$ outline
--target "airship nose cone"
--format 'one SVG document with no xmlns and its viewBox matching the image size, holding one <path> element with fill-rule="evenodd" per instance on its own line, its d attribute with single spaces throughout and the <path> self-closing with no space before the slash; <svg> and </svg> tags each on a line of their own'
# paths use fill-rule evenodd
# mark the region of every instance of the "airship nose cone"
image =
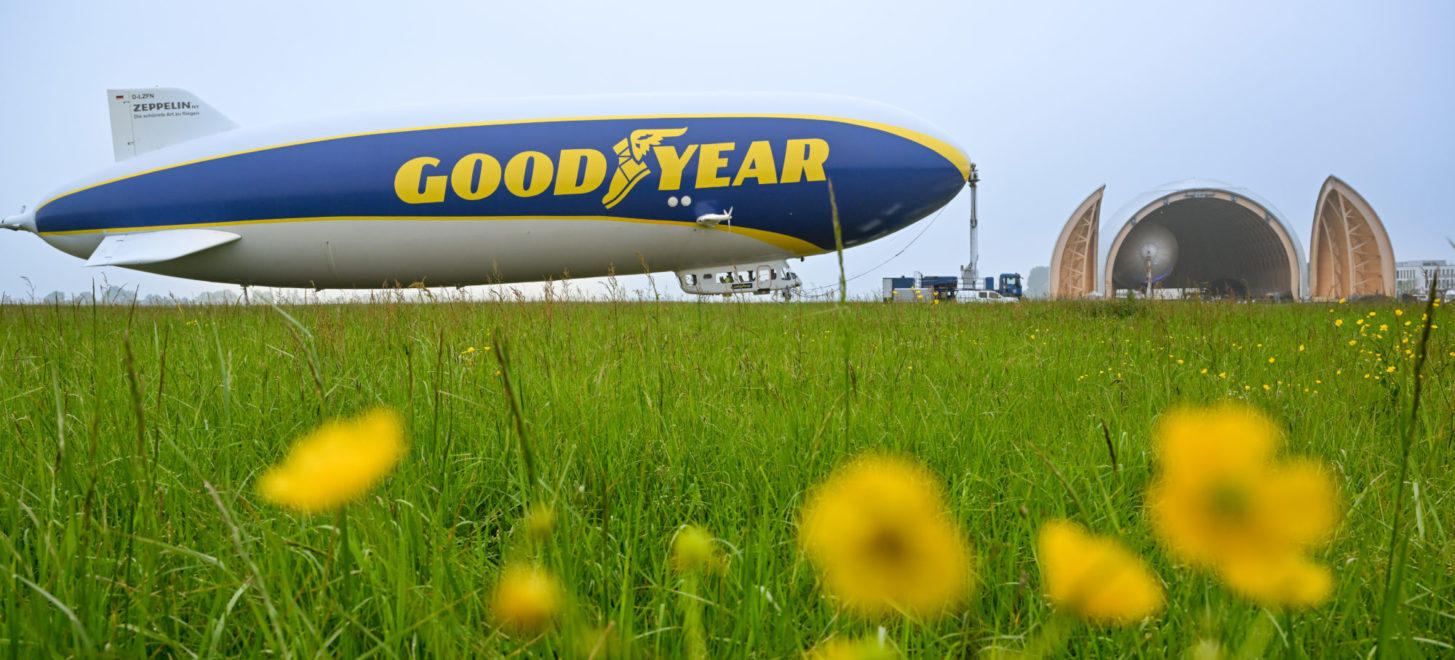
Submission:
<svg viewBox="0 0 1455 660">
<path fill-rule="evenodd" d="M 978 174 L 974 172 L 975 167 L 972 161 L 959 146 L 948 142 L 942 142 L 937 145 L 932 145 L 933 149 L 950 162 L 960 173 L 963 180 L 967 182 L 971 181 L 972 177 L 978 180 Z"/>
</svg>

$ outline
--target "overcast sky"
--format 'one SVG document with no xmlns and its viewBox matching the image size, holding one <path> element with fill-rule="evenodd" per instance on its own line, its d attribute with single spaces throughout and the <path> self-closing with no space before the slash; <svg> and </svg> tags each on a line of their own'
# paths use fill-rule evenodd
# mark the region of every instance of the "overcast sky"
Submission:
<svg viewBox="0 0 1455 660">
<path fill-rule="evenodd" d="M 161 2 L 140 3 L 7 2 L 0 6 L 0 90 L 0 216 L 14 214 L 63 184 L 113 161 L 104 91 L 109 87 L 177 86 L 190 90 L 244 126 L 348 113 L 356 110 L 541 95 L 713 90 L 809 91 L 852 95 L 895 105 L 945 129 L 980 167 L 981 272 L 993 274 L 1047 265 L 1058 230 L 1086 195 L 1106 183 L 1105 213 L 1158 184 L 1194 176 L 1223 180 L 1252 190 L 1279 208 L 1307 247 L 1315 199 L 1325 177 L 1334 173 L 1358 190 L 1384 219 L 1398 259 L 1455 257 L 1445 237 L 1455 236 L 1449 197 L 1455 168 L 1455 2 L 830 2 L 714 2 L 697 9 L 684 2 L 569 3 Z M 853 293 L 877 292 L 880 277 L 910 273 L 953 274 L 966 261 L 969 199 L 964 193 L 936 216 L 845 255 Z M 225 288 L 113 268 L 91 269 L 28 234 L 0 231 L 0 290 L 13 297 L 49 291 L 85 291 L 103 274 L 112 284 L 140 285 L 142 295 Z M 831 284 L 838 274 L 832 255 L 812 258 L 797 268 L 810 286 Z"/>
</svg>

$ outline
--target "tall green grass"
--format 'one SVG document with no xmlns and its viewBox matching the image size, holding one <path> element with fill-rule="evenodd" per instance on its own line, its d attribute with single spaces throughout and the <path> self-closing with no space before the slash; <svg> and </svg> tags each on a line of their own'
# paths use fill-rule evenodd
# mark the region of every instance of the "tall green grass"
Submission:
<svg viewBox="0 0 1455 660">
<path fill-rule="evenodd" d="M 1420 308 L 1394 306 L 1158 304 L 889 305 L 580 303 L 390 303 L 371 305 L 142 308 L 5 306 L 0 314 L 0 652 L 9 657 L 109 655 L 130 657 L 524 655 L 686 656 L 683 583 L 668 567 L 669 540 L 681 524 L 699 524 L 722 539 L 728 570 L 695 586 L 712 657 L 791 657 L 832 636 L 874 634 L 879 624 L 838 614 L 795 545 L 794 520 L 805 490 L 850 456 L 871 448 L 913 455 L 940 475 L 979 558 L 976 593 L 962 614 L 924 625 L 889 622 L 885 641 L 909 656 L 961 656 L 1020 647 L 1053 617 L 1041 594 L 1032 541 L 1041 520 L 1067 516 L 1144 554 L 1166 583 L 1169 605 L 1163 615 L 1131 629 L 1075 628 L 1065 643 L 1077 656 L 1170 656 L 1210 642 L 1234 651 L 1270 620 L 1276 625 L 1266 653 L 1292 657 L 1362 657 L 1376 645 L 1396 501 L 1406 496 L 1404 594 L 1394 612 L 1391 655 L 1455 655 L 1455 539 L 1450 528 L 1455 440 L 1454 344 L 1443 326 L 1432 332 L 1420 417 L 1404 483 L 1397 480 Z M 1326 606 L 1285 617 L 1242 602 L 1159 553 L 1139 506 L 1152 469 L 1148 434 L 1159 412 L 1173 404 L 1245 398 L 1284 424 L 1289 452 L 1321 458 L 1336 472 L 1348 512 L 1340 532 L 1319 558 L 1335 568 L 1335 596 Z M 380 405 L 393 406 L 406 417 L 411 448 L 394 475 L 342 517 L 294 515 L 265 504 L 254 491 L 259 472 L 320 421 Z M 488 623 L 488 592 L 505 560 L 533 553 L 560 575 L 571 595 L 570 610 L 555 632 L 536 639 L 511 639 Z M 534 502 L 552 503 L 560 514 L 556 534 L 539 550 L 527 546 L 520 518 Z M 504 345 L 509 370 L 494 356 Z"/>
</svg>

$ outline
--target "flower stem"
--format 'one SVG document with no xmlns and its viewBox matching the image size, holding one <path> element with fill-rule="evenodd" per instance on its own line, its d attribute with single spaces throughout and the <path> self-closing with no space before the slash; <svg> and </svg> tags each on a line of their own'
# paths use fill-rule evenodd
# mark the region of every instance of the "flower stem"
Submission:
<svg viewBox="0 0 1455 660">
<path fill-rule="evenodd" d="M 340 605 L 346 613 L 349 609 L 354 595 L 353 582 L 353 559 L 349 539 L 348 506 L 339 509 L 336 522 L 339 532 L 338 547 L 335 554 L 335 564 L 341 572 L 341 592 Z"/>
<path fill-rule="evenodd" d="M 509 348 L 499 328 L 494 330 L 495 355 L 499 365 L 503 386 L 510 408 L 519 443 L 521 458 L 525 474 L 524 501 L 529 502 L 532 498 L 528 497 L 535 487 L 535 465 L 532 449 L 527 435 L 527 431 L 516 393 L 512 385 L 510 371 Z"/>
<path fill-rule="evenodd" d="M 847 299 L 847 284 L 844 267 L 842 231 L 835 197 L 831 180 L 827 181 L 829 198 L 831 209 L 831 216 L 834 232 L 839 271 L 839 303 L 845 303 Z"/>
<path fill-rule="evenodd" d="M 1056 613 L 1045 623 L 1037 633 L 1026 642 L 1023 657 L 1027 660 L 1061 657 L 1073 627 L 1073 620 L 1064 614 Z"/>
<path fill-rule="evenodd" d="M 1260 610 L 1257 614 L 1252 626 L 1234 656 L 1234 660 L 1253 660 L 1264 657 L 1268 644 L 1271 640 L 1275 631 L 1275 622 L 1270 613 Z"/>
<path fill-rule="evenodd" d="M 1409 422 L 1401 442 L 1401 454 L 1399 478 L 1395 481 L 1396 498 L 1391 527 L 1389 550 L 1387 582 L 1378 627 L 1378 641 L 1375 650 L 1375 658 L 1385 657 L 1392 639 L 1407 551 L 1407 537 L 1401 535 L 1406 482 L 1412 445 L 1418 426 L 1418 414 L 1423 381 L 1422 372 L 1426 359 L 1428 342 L 1434 320 L 1438 275 L 1432 277 L 1428 294 L 1418 351 L 1413 371 L 1414 384 Z"/>
<path fill-rule="evenodd" d="M 683 603 L 684 611 L 684 634 L 688 650 L 688 656 L 694 660 L 704 660 L 707 656 L 706 641 L 702 619 L 702 603 L 697 594 L 698 576 L 694 573 L 689 573 L 685 578 Z"/>
</svg>

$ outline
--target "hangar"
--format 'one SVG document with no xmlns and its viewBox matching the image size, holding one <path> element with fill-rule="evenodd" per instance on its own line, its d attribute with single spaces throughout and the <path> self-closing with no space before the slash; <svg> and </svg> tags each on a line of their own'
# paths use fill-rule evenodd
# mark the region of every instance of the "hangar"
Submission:
<svg viewBox="0 0 1455 660">
<path fill-rule="evenodd" d="M 1316 201 L 1308 257 L 1296 232 L 1281 212 L 1249 190 L 1218 181 L 1194 178 L 1160 186 L 1131 200 L 1101 223 L 1104 186 L 1096 190 L 1073 212 L 1058 237 L 1051 260 L 1050 296 L 1062 299 L 1111 296 L 1130 289 L 1197 290 L 1206 295 L 1247 299 L 1320 300 L 1372 295 L 1395 295 L 1395 261 L 1384 226 L 1370 205 L 1349 185 L 1331 175 L 1325 182 Z"/>
</svg>

